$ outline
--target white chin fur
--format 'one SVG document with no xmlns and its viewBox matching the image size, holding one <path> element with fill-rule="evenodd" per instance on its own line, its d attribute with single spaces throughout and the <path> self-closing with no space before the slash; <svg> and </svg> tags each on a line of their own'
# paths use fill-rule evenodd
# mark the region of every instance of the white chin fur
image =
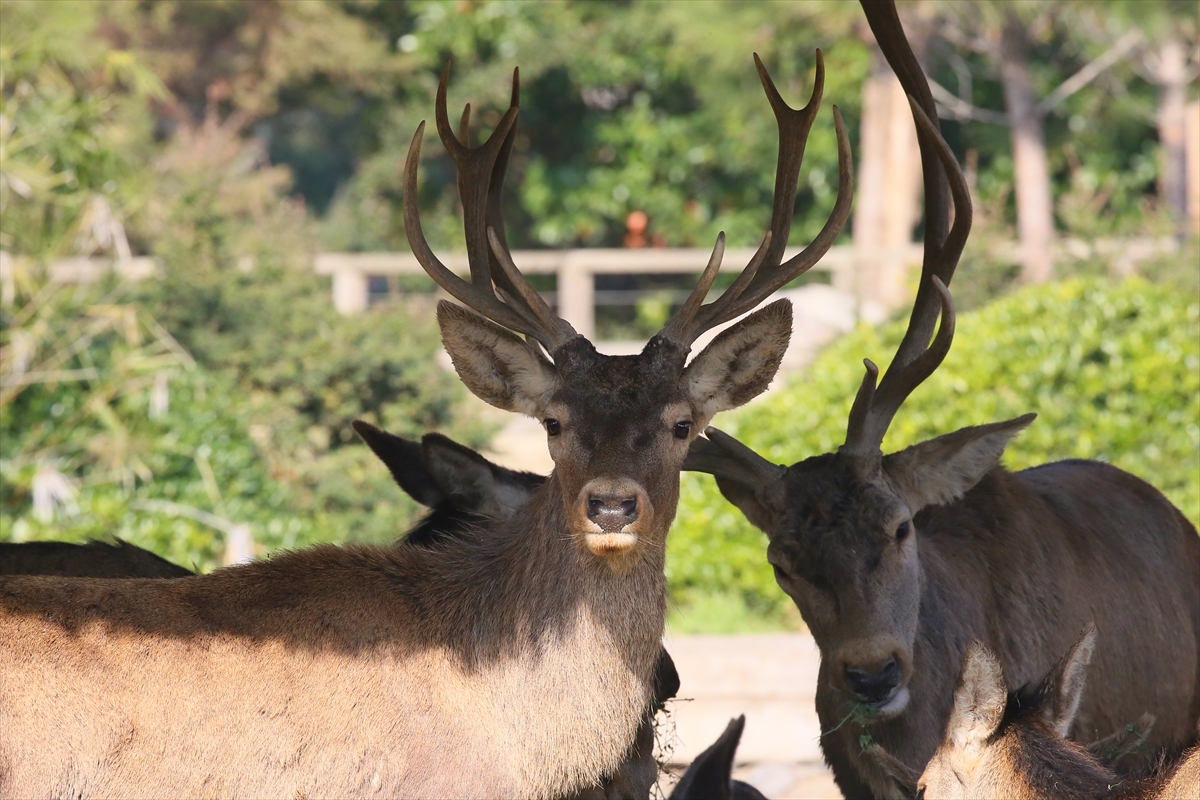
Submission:
<svg viewBox="0 0 1200 800">
<path fill-rule="evenodd" d="M 596 556 L 612 556 L 624 554 L 632 550 L 637 541 L 637 535 L 633 533 L 621 532 L 584 533 L 584 540 L 586 547 Z"/>
<path fill-rule="evenodd" d="M 894 716 L 899 714 L 904 711 L 908 704 L 910 699 L 910 693 L 906 686 L 895 693 L 895 695 L 883 704 L 877 707 L 878 712 L 884 716 Z"/>
</svg>

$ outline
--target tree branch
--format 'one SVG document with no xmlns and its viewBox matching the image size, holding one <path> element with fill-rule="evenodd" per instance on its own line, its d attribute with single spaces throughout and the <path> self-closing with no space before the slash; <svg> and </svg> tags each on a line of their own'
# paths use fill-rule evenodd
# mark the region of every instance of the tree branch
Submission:
<svg viewBox="0 0 1200 800">
<path fill-rule="evenodd" d="M 959 121 L 968 120 L 1007 126 L 1009 122 L 1006 113 L 980 108 L 955 95 L 929 78 L 930 87 L 935 100 L 939 105 L 939 117 L 944 109 L 946 115 Z"/>
<path fill-rule="evenodd" d="M 1037 105 L 1038 112 L 1043 115 L 1047 114 L 1075 93 L 1081 89 L 1122 58 L 1143 40 L 1139 30 L 1131 30 L 1123 36 L 1103 54 L 1087 64 L 1061 84 Z"/>
</svg>

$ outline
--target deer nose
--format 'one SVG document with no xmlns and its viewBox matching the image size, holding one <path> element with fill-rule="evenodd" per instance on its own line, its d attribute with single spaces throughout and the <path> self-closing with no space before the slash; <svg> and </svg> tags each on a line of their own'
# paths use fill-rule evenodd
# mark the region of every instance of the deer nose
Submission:
<svg viewBox="0 0 1200 800">
<path fill-rule="evenodd" d="M 605 532 L 614 532 L 619 531 L 637 519 L 637 497 L 623 497 L 619 495 L 590 495 L 587 502 L 587 517 Z"/>
<path fill-rule="evenodd" d="M 847 664 L 844 668 L 845 679 L 849 688 L 867 703 L 880 703 L 888 699 L 899 684 L 901 679 L 901 672 L 897 658 L 893 654 L 879 672 L 869 672 L 852 667 Z"/>
</svg>

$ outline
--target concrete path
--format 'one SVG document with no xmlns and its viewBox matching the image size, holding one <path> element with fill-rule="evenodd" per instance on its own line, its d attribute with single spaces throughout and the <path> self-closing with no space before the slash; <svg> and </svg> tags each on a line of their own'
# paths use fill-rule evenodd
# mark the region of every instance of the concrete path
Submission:
<svg viewBox="0 0 1200 800">
<path fill-rule="evenodd" d="M 808 634 L 763 634 L 726 636 L 666 636 L 664 644 L 674 660 L 682 682 L 678 697 L 668 704 L 668 720 L 661 733 L 659 759 L 681 770 L 720 735 L 732 717 L 745 713 L 746 725 L 735 763 L 734 777 L 749 782 L 770 798 L 841 798 L 819 751 L 819 725 L 813 704 L 820 654 Z"/>
</svg>

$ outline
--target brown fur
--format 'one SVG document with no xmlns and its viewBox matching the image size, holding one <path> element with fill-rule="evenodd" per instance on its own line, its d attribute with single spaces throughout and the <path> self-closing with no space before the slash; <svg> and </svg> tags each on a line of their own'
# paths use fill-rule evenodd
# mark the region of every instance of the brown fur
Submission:
<svg viewBox="0 0 1200 800">
<path fill-rule="evenodd" d="M 863 474 L 852 455 L 824 455 L 793 465 L 778 479 L 746 485 L 747 465 L 722 470 L 708 443 L 704 471 L 716 472 L 722 492 L 770 535 L 768 554 L 783 588 L 791 594 L 823 653 L 816 698 L 824 753 L 843 792 L 850 797 L 899 797 L 905 793 L 862 744 L 881 744 L 911 773 L 918 772 L 936 749 L 950 714 L 950 696 L 967 641 L 978 639 L 993 651 L 1012 682 L 1027 683 L 1046 673 L 1085 623 L 1094 619 L 1101 634 L 1072 737 L 1084 743 L 1104 738 L 1151 713 L 1158 718 L 1145 747 L 1181 746 L 1196 739 L 1195 721 L 1200 714 L 1200 540 L 1194 527 L 1153 486 L 1108 465 L 1082 461 L 1059 462 L 1013 474 L 995 466 L 956 500 L 922 509 L 902 487 L 910 480 L 887 480 L 887 472 Z M 886 714 L 856 702 L 847 688 L 843 664 L 878 663 L 890 653 L 900 655 L 909 702 L 896 714 Z M 936 447 L 927 449 L 947 468 L 938 481 L 956 470 L 955 460 Z M 904 521 L 912 531 L 901 542 L 895 534 Z M 982 435 L 1007 435 L 1004 425 Z"/>
<path fill-rule="evenodd" d="M 1200 797 L 1200 747 L 1180 759 L 1160 758 L 1158 765 L 1141 775 L 1117 776 L 1085 749 L 1059 733 L 1073 722 L 1083 688 L 1083 672 L 1090 654 L 1084 653 L 1089 636 L 1085 636 L 1050 675 L 1032 690 L 1021 690 L 1007 695 L 1000 663 L 977 642 L 969 650 L 955 694 L 954 707 L 944 740 L 927 766 L 918 784 L 925 800 L 951 800 L 955 798 L 1004 798 L 1012 800 L 1079 800 L 1110 797 L 1116 800 L 1162 800 Z"/>
<path fill-rule="evenodd" d="M 398 445 L 416 445 L 372 429 L 380 456 L 397 475 L 398 482 L 408 491 L 414 480 L 421 479 L 429 486 L 416 499 L 423 501 L 437 500 L 443 518 L 465 510 L 461 505 L 477 510 L 477 515 L 501 506 L 490 495 L 502 492 L 506 503 L 523 504 L 544 479 L 525 473 L 512 473 L 488 462 L 476 454 L 441 437 L 427 436 L 423 456 L 402 464 L 395 458 Z M 657 776 L 657 766 L 653 759 L 653 728 L 649 713 L 639 727 L 637 737 L 618 769 L 593 789 L 583 792 L 579 797 L 628 798 L 645 797 Z M 676 691 L 679 682 L 666 651 L 660 653 L 655 669 L 655 700 L 659 705 Z M 417 528 L 424 533 L 420 548 L 443 546 L 455 538 L 474 539 L 463 526 L 454 526 L 448 534 L 432 535 L 425 524 Z M 475 459 L 459 464 L 459 472 L 451 472 L 442 461 L 462 459 L 473 455 Z M 75 787 L 86 793 L 90 791 L 77 784 L 57 785 L 66 792 Z M 13 787 L 0 780 L 1 794 L 11 794 Z M 494 476 L 494 484 L 480 480 L 484 472 Z M 136 572 L 135 563 L 129 568 Z"/>
<path fill-rule="evenodd" d="M 198 794 L 555 797 L 591 786 L 620 765 L 649 705 L 663 626 L 665 537 L 678 498 L 678 473 L 689 443 L 672 435 L 678 413 L 702 426 L 683 379 L 708 365 L 683 369 L 684 352 L 653 341 L 642 356 L 604 358 L 579 339 L 570 350 L 555 355 L 560 384 L 550 401 L 562 410 L 564 433 L 552 448 L 557 471 L 512 518 L 429 548 L 317 548 L 207 575 L 166 582 L 11 578 L 0 580 L 0 761 L 0 795 L 63 794 L 149 796 Z M 631 472 L 654 504 L 639 525 L 636 544 L 615 563 L 594 554 L 566 518 L 588 478 Z M 790 307 L 776 304 L 747 318 L 713 342 L 762 338 L 765 348 L 781 349 L 790 326 Z M 770 376 L 755 362 L 751 373 L 726 372 L 727 395 L 761 391 Z"/>
<path fill-rule="evenodd" d="M 56 575 L 70 577 L 121 578 L 127 577 L 150 578 L 171 578 L 187 576 L 193 573 L 166 560 L 149 551 L 119 540 L 114 543 L 95 541 L 79 544 L 52 541 L 16 543 L 0 543 L 0 575 Z"/>
</svg>

